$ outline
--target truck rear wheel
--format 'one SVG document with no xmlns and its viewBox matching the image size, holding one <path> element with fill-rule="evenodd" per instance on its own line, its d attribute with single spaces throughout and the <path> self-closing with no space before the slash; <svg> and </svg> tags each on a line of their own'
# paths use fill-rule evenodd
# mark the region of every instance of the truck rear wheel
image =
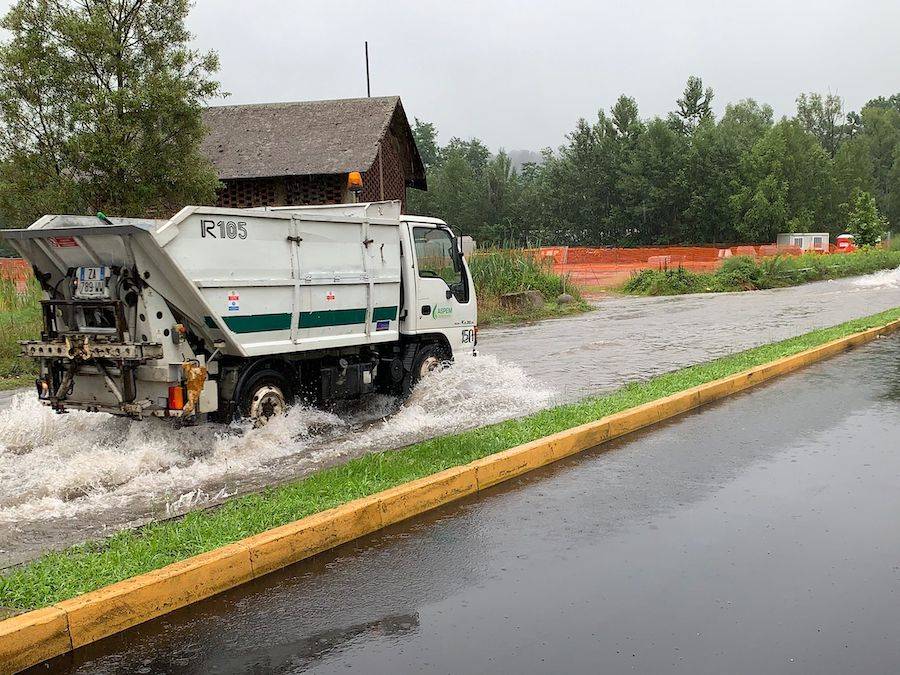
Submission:
<svg viewBox="0 0 900 675">
<path fill-rule="evenodd" d="M 242 387 L 239 402 L 239 410 L 242 417 L 252 420 L 255 427 L 263 426 L 273 418 L 284 414 L 291 399 L 291 394 L 289 382 L 282 374 L 275 370 L 266 369 L 252 375 Z"/>
</svg>

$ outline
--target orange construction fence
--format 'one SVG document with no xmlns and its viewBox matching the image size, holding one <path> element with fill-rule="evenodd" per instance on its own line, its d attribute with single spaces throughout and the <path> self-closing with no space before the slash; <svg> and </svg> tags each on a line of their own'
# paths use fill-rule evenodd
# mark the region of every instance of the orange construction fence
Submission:
<svg viewBox="0 0 900 675">
<path fill-rule="evenodd" d="M 746 245 L 729 247 L 701 246 L 694 247 L 678 246 L 625 248 L 556 247 L 543 247 L 532 250 L 539 257 L 552 260 L 554 271 L 559 274 L 567 274 L 574 284 L 584 287 L 614 287 L 622 284 L 635 272 L 645 269 L 663 269 L 671 267 L 681 267 L 694 272 L 711 272 L 719 268 L 726 257 L 735 256 L 749 256 L 800 255 L 803 251 L 797 246 L 780 247 L 774 244 Z M 816 251 L 820 253 L 840 252 L 834 247 L 829 251 Z"/>
<path fill-rule="evenodd" d="M 19 293 L 25 292 L 28 280 L 32 277 L 32 271 L 26 260 L 15 258 L 0 258 L 0 279 L 6 279 L 14 282 Z"/>
</svg>

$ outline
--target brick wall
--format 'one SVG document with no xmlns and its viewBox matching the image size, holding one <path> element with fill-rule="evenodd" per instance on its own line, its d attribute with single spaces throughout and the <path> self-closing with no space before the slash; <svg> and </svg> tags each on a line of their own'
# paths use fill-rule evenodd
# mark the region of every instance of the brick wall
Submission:
<svg viewBox="0 0 900 675">
<path fill-rule="evenodd" d="M 246 208 L 264 206 L 303 205 L 314 205 L 338 203 L 345 201 L 346 175 L 329 175 L 297 176 L 253 179 L 236 179 L 223 181 L 226 187 L 217 193 L 216 205 L 221 207 L 236 208 Z"/>
<path fill-rule="evenodd" d="M 400 200 L 405 207 L 406 197 L 406 179 L 404 174 L 399 144 L 393 132 L 389 132 L 382 140 L 381 149 L 381 168 L 377 155 L 373 164 L 363 177 L 364 187 L 360 196 L 360 201 Z M 382 174 L 384 185 L 382 198 L 381 181 Z"/>
</svg>

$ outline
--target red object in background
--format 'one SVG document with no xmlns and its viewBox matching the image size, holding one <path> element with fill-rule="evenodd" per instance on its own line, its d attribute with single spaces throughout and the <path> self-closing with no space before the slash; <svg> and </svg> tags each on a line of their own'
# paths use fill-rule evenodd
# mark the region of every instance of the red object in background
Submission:
<svg viewBox="0 0 900 675">
<path fill-rule="evenodd" d="M 848 253 L 856 250 L 855 241 L 854 236 L 849 234 L 842 234 L 836 237 L 836 251 L 841 252 Z"/>
</svg>

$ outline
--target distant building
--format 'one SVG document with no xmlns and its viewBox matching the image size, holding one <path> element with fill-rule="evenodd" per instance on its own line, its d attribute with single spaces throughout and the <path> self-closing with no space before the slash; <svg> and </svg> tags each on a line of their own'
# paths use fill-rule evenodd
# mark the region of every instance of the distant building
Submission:
<svg viewBox="0 0 900 675">
<path fill-rule="evenodd" d="M 348 173 L 358 170 L 364 176 L 360 201 L 399 200 L 405 204 L 407 187 L 426 189 L 425 170 L 399 97 L 386 97 L 209 107 L 203 112 L 203 121 L 209 132 L 200 148 L 214 166 L 225 187 L 217 195 L 217 206 L 245 208 L 249 207 L 339 203 L 353 201 L 347 186 Z"/>
<path fill-rule="evenodd" d="M 790 247 L 799 247 L 803 252 L 812 251 L 829 251 L 829 233 L 782 233 L 777 235 L 776 243 L 779 248 Z"/>
</svg>

